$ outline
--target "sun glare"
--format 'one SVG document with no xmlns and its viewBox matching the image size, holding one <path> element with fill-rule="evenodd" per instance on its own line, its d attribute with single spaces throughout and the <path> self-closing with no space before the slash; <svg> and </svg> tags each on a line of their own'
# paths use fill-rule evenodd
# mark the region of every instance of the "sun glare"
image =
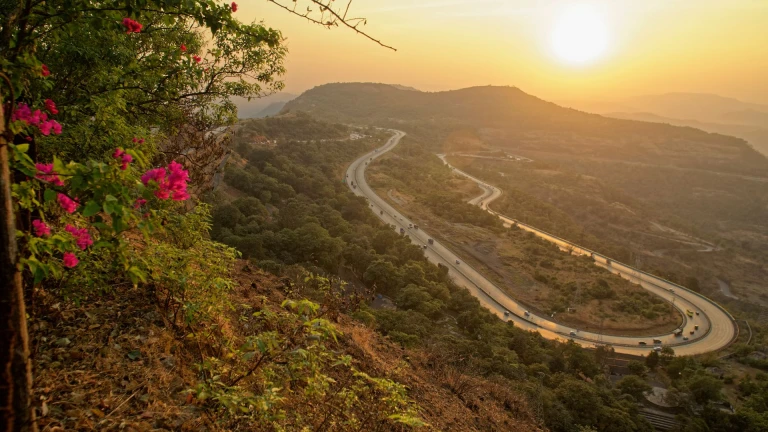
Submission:
<svg viewBox="0 0 768 432">
<path fill-rule="evenodd" d="M 559 13 L 554 23 L 551 37 L 552 49 L 558 59 L 572 65 L 583 65 L 591 63 L 603 56 L 608 46 L 608 32 L 604 18 L 596 8 L 586 4 L 569 5 Z"/>
</svg>

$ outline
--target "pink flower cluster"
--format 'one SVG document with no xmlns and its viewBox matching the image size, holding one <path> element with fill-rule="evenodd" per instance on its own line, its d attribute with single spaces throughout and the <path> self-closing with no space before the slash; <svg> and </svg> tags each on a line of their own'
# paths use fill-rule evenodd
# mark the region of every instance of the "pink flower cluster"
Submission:
<svg viewBox="0 0 768 432">
<path fill-rule="evenodd" d="M 77 246 L 82 250 L 84 250 L 89 246 L 93 244 L 92 240 L 87 229 L 88 228 L 81 228 L 79 229 L 71 225 L 67 225 L 65 228 L 67 232 L 71 233 L 75 238 Z"/>
<path fill-rule="evenodd" d="M 63 255 L 63 264 L 65 267 L 72 268 L 76 266 L 79 262 L 77 258 L 73 253 L 69 252 L 65 252 Z"/>
<path fill-rule="evenodd" d="M 183 169 L 182 165 L 174 161 L 169 164 L 167 172 L 165 168 L 156 168 L 148 171 L 140 178 L 143 184 L 147 186 L 151 180 L 158 184 L 158 190 L 154 193 L 158 198 L 164 200 L 170 198 L 176 201 L 182 201 L 189 198 L 187 191 L 188 171 Z"/>
<path fill-rule="evenodd" d="M 237 12 L 238 6 L 235 2 L 232 2 L 231 5 L 231 11 L 234 12 L 232 13 Z"/>
<path fill-rule="evenodd" d="M 202 58 L 200 56 L 196 55 L 195 55 L 192 57 L 195 62 L 199 64 L 200 62 L 201 64 Z"/>
<path fill-rule="evenodd" d="M 123 149 L 117 148 L 113 154 L 113 158 L 120 160 L 122 163 L 121 170 L 126 170 L 130 162 L 134 161 L 133 160 L 132 156 L 124 151 Z"/>
<path fill-rule="evenodd" d="M 32 225 L 35 232 L 35 235 L 39 237 L 47 236 L 51 234 L 51 230 L 46 223 L 38 219 L 37 219 L 32 222 Z"/>
<path fill-rule="evenodd" d="M 57 135 L 62 133 L 62 127 L 56 120 L 49 120 L 47 114 L 38 110 L 32 111 L 28 105 L 24 103 L 19 103 L 11 118 L 11 121 L 21 121 L 28 125 L 37 126 L 41 133 L 46 136 L 50 135 L 51 131 Z M 55 105 L 53 107 L 55 111 Z"/>
<path fill-rule="evenodd" d="M 41 73 L 43 77 L 47 77 L 50 75 L 50 71 L 48 67 L 44 64 L 42 64 L 41 67 Z"/>
<path fill-rule="evenodd" d="M 135 209 L 139 209 L 142 206 L 147 203 L 147 200 L 146 200 L 142 198 L 137 198 L 134 203 L 134 207 Z"/>
<path fill-rule="evenodd" d="M 133 143 L 143 144 L 146 141 L 142 138 L 140 138 L 134 137 L 132 140 Z"/>
<path fill-rule="evenodd" d="M 46 99 L 44 102 L 46 108 L 52 115 L 56 115 L 60 112 L 57 109 L 56 104 L 50 99 Z"/>
<path fill-rule="evenodd" d="M 122 20 L 122 24 L 127 28 L 126 34 L 137 33 L 141 32 L 143 25 L 136 21 L 130 18 L 126 17 Z"/>
<path fill-rule="evenodd" d="M 35 166 L 38 172 L 35 177 L 36 178 L 52 184 L 56 186 L 63 186 L 64 183 L 53 169 L 53 164 L 46 164 L 36 163 Z"/>
<path fill-rule="evenodd" d="M 57 196 L 57 200 L 59 204 L 64 211 L 68 213 L 74 213 L 79 205 L 76 201 L 70 198 L 66 194 L 59 193 Z"/>
</svg>

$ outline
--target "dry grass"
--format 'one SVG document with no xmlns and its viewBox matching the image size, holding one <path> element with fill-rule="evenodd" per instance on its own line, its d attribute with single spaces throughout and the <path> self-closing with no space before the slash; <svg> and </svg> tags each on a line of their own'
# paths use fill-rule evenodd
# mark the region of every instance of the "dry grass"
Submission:
<svg viewBox="0 0 768 432">
<path fill-rule="evenodd" d="M 37 310 L 31 328 L 34 341 L 35 379 L 35 397 L 41 407 L 39 422 L 41 431 L 81 431 L 92 430 L 148 431 L 155 430 L 210 431 L 223 430 L 209 411 L 203 410 L 187 391 L 200 379 L 195 365 L 206 350 L 192 344 L 182 330 L 173 330 L 156 304 L 145 291 L 118 286 L 111 294 L 98 297 L 79 306 L 40 291 L 36 295 Z M 474 431 L 483 430 L 534 431 L 539 429 L 523 397 L 489 380 L 447 373 L 424 351 L 406 350 L 370 329 L 342 314 L 336 324 L 342 332 L 339 349 L 353 357 L 355 366 L 370 375 L 390 378 L 407 386 L 409 395 L 419 405 L 421 414 L 434 430 Z M 233 276 L 238 283 L 229 300 L 234 304 L 249 304 L 277 310 L 291 288 L 291 281 L 266 274 L 240 261 Z M 247 332 L 236 319 L 220 320 L 220 331 L 237 343 Z M 463 390 L 456 390 L 458 381 L 472 383 Z"/>
</svg>

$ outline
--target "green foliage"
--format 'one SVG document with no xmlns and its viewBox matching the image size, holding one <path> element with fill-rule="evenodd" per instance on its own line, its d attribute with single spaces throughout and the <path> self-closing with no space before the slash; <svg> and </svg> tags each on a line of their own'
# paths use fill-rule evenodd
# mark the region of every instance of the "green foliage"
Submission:
<svg viewBox="0 0 768 432">
<path fill-rule="evenodd" d="M 225 415 L 222 427 L 235 429 L 260 425 L 278 430 L 292 430 L 315 429 L 327 423 L 345 430 L 353 429 L 366 430 L 386 423 L 391 429 L 399 425 L 414 427 L 424 426 L 407 395 L 405 387 L 388 379 L 373 377 L 357 369 L 350 356 L 337 354 L 335 349 L 341 334 L 329 321 L 321 317 L 319 305 L 307 300 L 285 300 L 282 310 L 261 309 L 251 313 L 249 308 L 242 309 L 240 321 L 253 329 L 240 346 L 232 349 L 224 356 L 208 357 L 199 367 L 206 378 L 197 384 L 190 392 L 208 408 Z"/>
<path fill-rule="evenodd" d="M 616 386 L 622 394 L 627 394 L 633 396 L 638 403 L 644 399 L 644 393 L 651 390 L 651 386 L 645 382 L 645 380 L 639 376 L 635 375 L 627 375 L 617 382 Z"/>
</svg>

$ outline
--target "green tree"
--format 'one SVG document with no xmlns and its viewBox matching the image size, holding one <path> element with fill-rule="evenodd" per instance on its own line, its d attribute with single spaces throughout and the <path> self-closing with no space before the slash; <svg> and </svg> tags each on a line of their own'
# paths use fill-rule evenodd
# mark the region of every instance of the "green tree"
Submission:
<svg viewBox="0 0 768 432">
<path fill-rule="evenodd" d="M 686 384 L 694 399 L 697 403 L 704 404 L 710 401 L 716 401 L 721 399 L 722 382 L 716 378 L 708 375 L 698 374 L 687 380 Z"/>
<path fill-rule="evenodd" d="M 644 379 L 636 375 L 627 375 L 617 382 L 616 386 L 622 394 L 627 394 L 633 396 L 636 401 L 641 401 L 644 397 L 644 393 L 651 390 L 651 386 L 646 383 Z"/>
<path fill-rule="evenodd" d="M 658 352 L 655 351 L 651 351 L 646 358 L 645 363 L 647 367 L 651 370 L 655 370 L 658 365 L 660 360 Z"/>
<path fill-rule="evenodd" d="M 627 367 L 632 374 L 638 376 L 643 376 L 647 373 L 647 369 L 645 365 L 641 362 L 632 360 L 634 361 L 632 361 L 628 362 Z"/>
</svg>

